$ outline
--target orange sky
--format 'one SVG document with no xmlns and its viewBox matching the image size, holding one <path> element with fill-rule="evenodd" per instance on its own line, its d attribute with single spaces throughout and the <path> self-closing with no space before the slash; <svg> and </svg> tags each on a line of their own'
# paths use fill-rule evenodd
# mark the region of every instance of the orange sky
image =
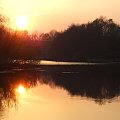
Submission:
<svg viewBox="0 0 120 120">
<path fill-rule="evenodd" d="M 15 20 L 16 16 L 18 16 L 25 15 L 29 17 L 29 23 L 28 30 L 31 31 L 47 32 L 53 29 L 59 30 L 63 30 L 73 23 L 84 23 L 88 21 L 90 21 L 101 16 L 105 16 L 108 18 L 112 18 L 117 22 L 119 23 L 120 19 L 120 14 L 119 16 L 120 10 L 120 6 L 119 8 L 120 2 L 120 0 L 18 0 L 0 0 L 0 9 L 2 14 L 4 14 L 10 18 L 12 25 L 12 27 L 15 26 Z"/>
</svg>

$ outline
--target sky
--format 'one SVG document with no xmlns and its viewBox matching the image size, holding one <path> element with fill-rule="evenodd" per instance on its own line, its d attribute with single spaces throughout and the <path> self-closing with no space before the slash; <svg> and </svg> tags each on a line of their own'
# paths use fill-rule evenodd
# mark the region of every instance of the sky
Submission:
<svg viewBox="0 0 120 120">
<path fill-rule="evenodd" d="M 36 31 L 43 32 L 48 32 L 52 30 L 56 30 L 60 31 L 65 29 L 69 26 L 74 23 L 77 24 L 85 23 L 93 20 L 100 17 L 101 16 L 105 16 L 108 18 L 112 18 L 115 22 L 120 23 L 120 9 L 119 4 L 120 6 L 120 0 L 0 0 L 0 13 L 10 18 L 12 28 L 13 27 L 15 27 L 15 20 L 16 16 L 22 16 L 24 15 L 29 17 L 29 22 L 28 31 L 32 31 L 32 32 Z"/>
</svg>

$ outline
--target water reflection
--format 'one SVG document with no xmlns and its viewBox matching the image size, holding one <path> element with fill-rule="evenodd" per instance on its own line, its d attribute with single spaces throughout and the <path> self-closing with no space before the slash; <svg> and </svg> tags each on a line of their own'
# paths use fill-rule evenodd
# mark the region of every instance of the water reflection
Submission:
<svg viewBox="0 0 120 120">
<path fill-rule="evenodd" d="M 45 66 L 47 67 L 36 68 L 38 69 L 20 70 L 14 70 L 16 69 L 10 70 L 13 72 L 1 73 L 0 76 L 0 112 L 1 115 L 3 110 L 3 112 L 9 107 L 13 107 L 14 105 L 17 109 L 17 105 L 19 102 L 18 97 L 20 94 L 24 94 L 25 91 L 30 88 L 34 87 L 38 85 L 38 83 L 42 85 L 45 84 L 50 86 L 53 88 L 57 87 L 61 88 L 65 90 L 69 93 L 70 96 L 75 97 L 73 96 L 81 97 L 92 100 L 99 104 L 104 104 L 107 102 L 114 102 L 115 100 L 119 100 L 120 92 L 120 73 L 118 69 L 116 71 L 112 69 L 99 67 L 89 67 L 72 68 L 72 70 L 70 66 L 66 68 L 62 66 L 61 67 L 53 66 L 55 67 L 51 67 Z"/>
<path fill-rule="evenodd" d="M 17 108 L 18 100 L 18 98 L 17 98 L 19 94 L 24 92 L 24 88 L 23 90 L 22 86 L 20 87 L 21 84 L 22 85 L 26 88 L 28 88 L 36 86 L 37 82 L 37 80 L 35 76 L 30 74 L 30 73 L 28 74 L 27 72 L 23 71 L 17 71 L 12 73 L 10 72 L 11 73 L 0 74 L 0 110 L 3 111 L 9 107 L 13 107 L 13 106 Z M 20 91 L 17 91 L 18 90 Z"/>
<path fill-rule="evenodd" d="M 15 90 L 20 94 L 24 94 L 26 90 L 24 89 L 26 89 L 23 85 L 19 85 L 17 89 Z"/>
</svg>

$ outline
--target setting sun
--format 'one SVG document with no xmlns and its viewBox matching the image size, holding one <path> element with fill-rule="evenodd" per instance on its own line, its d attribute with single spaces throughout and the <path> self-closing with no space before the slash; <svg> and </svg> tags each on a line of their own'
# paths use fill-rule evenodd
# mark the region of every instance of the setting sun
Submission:
<svg viewBox="0 0 120 120">
<path fill-rule="evenodd" d="M 16 26 L 20 29 L 26 29 L 28 25 L 28 23 L 29 21 L 27 16 L 19 16 L 17 17 L 16 18 Z"/>
</svg>

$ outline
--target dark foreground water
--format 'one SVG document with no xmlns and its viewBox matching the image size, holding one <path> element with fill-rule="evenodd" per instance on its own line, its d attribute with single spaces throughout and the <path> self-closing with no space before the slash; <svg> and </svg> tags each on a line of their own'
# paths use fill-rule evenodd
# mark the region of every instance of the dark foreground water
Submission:
<svg viewBox="0 0 120 120">
<path fill-rule="evenodd" d="M 44 66 L 33 68 L 18 68 L 18 67 L 0 71 L 0 120 L 120 120 L 120 67 L 117 65 L 88 66 L 67 66 L 61 65 L 63 66 Z"/>
</svg>

